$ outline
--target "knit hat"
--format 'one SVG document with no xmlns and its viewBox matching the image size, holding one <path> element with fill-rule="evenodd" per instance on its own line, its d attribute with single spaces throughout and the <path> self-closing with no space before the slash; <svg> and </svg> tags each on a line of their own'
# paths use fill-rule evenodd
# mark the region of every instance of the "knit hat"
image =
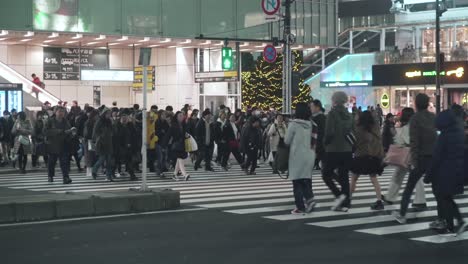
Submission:
<svg viewBox="0 0 468 264">
<path fill-rule="evenodd" d="M 337 91 L 332 95 L 332 99 L 331 97 L 333 103 L 339 105 L 344 105 L 348 100 L 348 96 L 345 92 L 341 91 Z"/>
</svg>

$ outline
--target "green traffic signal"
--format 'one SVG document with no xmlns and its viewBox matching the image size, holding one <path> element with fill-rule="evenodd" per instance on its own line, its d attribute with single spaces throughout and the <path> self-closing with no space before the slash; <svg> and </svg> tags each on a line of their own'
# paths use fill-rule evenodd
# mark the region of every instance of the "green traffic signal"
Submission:
<svg viewBox="0 0 468 264">
<path fill-rule="evenodd" d="M 222 69 L 225 70 L 229 70 L 232 68 L 233 64 L 232 52 L 232 48 L 228 47 L 223 47 L 222 50 Z"/>
</svg>

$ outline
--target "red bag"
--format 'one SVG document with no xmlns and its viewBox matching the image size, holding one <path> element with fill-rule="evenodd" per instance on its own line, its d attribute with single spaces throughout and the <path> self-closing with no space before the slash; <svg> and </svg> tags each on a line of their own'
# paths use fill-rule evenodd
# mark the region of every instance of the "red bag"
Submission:
<svg viewBox="0 0 468 264">
<path fill-rule="evenodd" d="M 228 142 L 230 148 L 233 149 L 238 149 L 240 146 L 239 142 L 236 140 L 231 140 L 230 142 L 229 140 L 229 144 Z"/>
</svg>

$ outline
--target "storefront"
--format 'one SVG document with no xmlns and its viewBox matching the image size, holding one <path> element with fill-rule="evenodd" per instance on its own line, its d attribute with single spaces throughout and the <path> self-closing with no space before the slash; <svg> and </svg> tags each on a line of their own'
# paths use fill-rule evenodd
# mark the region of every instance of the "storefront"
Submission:
<svg viewBox="0 0 468 264">
<path fill-rule="evenodd" d="M 374 87 L 379 87 L 378 94 L 388 93 L 390 100 L 390 111 L 396 113 L 405 107 L 414 107 L 414 97 L 420 93 L 426 93 L 431 99 L 431 108 L 435 105 L 436 99 L 436 91 L 435 82 L 436 72 L 434 63 L 418 63 L 416 64 L 400 64 L 374 65 L 372 68 L 372 83 Z M 450 105 L 455 103 L 463 105 L 467 107 L 466 99 L 468 94 L 468 61 L 459 61 L 455 62 L 445 62 L 444 69 L 440 74 L 442 77 L 442 87 L 441 92 L 442 104 L 442 108 L 446 108 Z"/>
</svg>

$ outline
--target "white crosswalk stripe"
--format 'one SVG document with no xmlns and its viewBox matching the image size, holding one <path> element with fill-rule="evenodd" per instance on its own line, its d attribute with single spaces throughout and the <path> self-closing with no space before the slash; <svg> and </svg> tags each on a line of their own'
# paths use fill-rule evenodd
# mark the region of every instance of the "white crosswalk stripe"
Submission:
<svg viewBox="0 0 468 264">
<path fill-rule="evenodd" d="M 215 173 L 202 170 L 194 171 L 192 166 L 186 166 L 192 178 L 188 182 L 182 181 L 176 182 L 170 179 L 162 179 L 150 174 L 148 184 L 150 188 L 170 188 L 181 192 L 181 204 L 211 209 L 217 209 L 227 213 L 241 215 L 253 215 L 266 219 L 284 222 L 299 221 L 308 226 L 316 226 L 326 228 L 336 228 L 355 231 L 361 233 L 383 236 L 396 236 L 401 235 L 404 239 L 432 243 L 444 243 L 464 241 L 468 240 L 468 234 L 453 238 L 441 237 L 428 230 L 429 223 L 437 216 L 436 203 L 430 186 L 425 186 L 428 210 L 421 212 L 412 212 L 411 208 L 407 215 L 408 223 L 403 225 L 396 223 L 390 213 L 399 208 L 399 203 L 392 205 L 386 205 L 384 210 L 376 212 L 370 209 L 370 204 L 376 201 L 374 189 L 368 177 L 361 177 L 358 182 L 357 189 L 352 198 L 352 207 L 347 213 L 330 211 L 330 207 L 334 204 L 334 197 L 323 182 L 318 171 L 314 172 L 313 183 L 313 191 L 318 203 L 315 209 L 311 214 L 303 215 L 291 215 L 290 210 L 294 209 L 294 201 L 291 182 L 280 179 L 277 175 L 273 175 L 270 168 L 266 164 L 262 164 L 255 175 L 246 175 L 236 166 L 226 172 L 217 167 Z M 45 171 L 20 174 L 0 175 L 0 187 L 57 193 L 74 192 L 83 193 L 90 192 L 123 190 L 140 187 L 140 182 L 131 182 L 125 177 L 118 179 L 114 182 L 105 182 L 102 175 L 97 181 L 82 174 L 73 173 L 69 176 L 73 179 L 72 185 L 62 185 L 58 176 L 55 183 L 48 183 Z M 388 187 L 394 170 L 388 167 L 379 179 L 383 194 Z M 464 217 L 468 217 L 468 195 L 463 195 L 456 200 Z"/>
</svg>

